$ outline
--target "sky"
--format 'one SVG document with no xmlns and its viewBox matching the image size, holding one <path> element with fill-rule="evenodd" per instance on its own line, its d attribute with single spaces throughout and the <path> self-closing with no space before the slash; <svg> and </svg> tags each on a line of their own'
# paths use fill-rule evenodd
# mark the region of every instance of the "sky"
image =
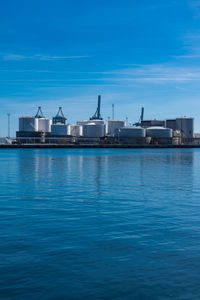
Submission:
<svg viewBox="0 0 200 300">
<path fill-rule="evenodd" d="M 0 0 L 0 136 L 7 136 L 7 114 L 11 113 L 11 135 L 15 137 L 15 132 L 18 128 L 18 117 L 23 116 L 31 116 L 36 114 L 37 107 L 41 106 L 45 117 L 53 118 L 61 105 L 68 122 L 72 124 L 78 120 L 87 119 L 95 113 L 98 93 L 102 95 L 102 108 L 101 113 L 104 119 L 112 116 L 112 104 L 115 104 L 115 119 L 123 119 L 128 118 L 129 123 L 137 122 L 140 116 L 141 106 L 145 107 L 145 119 L 155 118 L 164 119 L 186 116 L 195 118 L 195 132 L 200 132 L 200 0 L 72 0 L 17 0 L 6 1 Z"/>
</svg>

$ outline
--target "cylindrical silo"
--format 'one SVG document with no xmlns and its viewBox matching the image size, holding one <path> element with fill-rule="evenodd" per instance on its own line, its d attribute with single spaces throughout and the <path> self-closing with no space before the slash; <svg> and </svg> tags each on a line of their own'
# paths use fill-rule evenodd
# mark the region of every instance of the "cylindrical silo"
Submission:
<svg viewBox="0 0 200 300">
<path fill-rule="evenodd" d="M 172 138 L 172 133 L 173 133 L 172 129 L 168 128 L 160 127 L 150 127 L 146 129 L 146 134 L 148 137 L 157 138 Z"/>
<path fill-rule="evenodd" d="M 68 135 L 68 125 L 64 124 L 55 124 L 51 125 L 51 133 L 52 137 L 53 135 L 58 136 L 64 136 Z"/>
<path fill-rule="evenodd" d="M 93 124 L 97 124 L 98 126 L 98 124 L 105 125 L 106 123 L 106 121 L 104 120 L 100 120 L 96 119 L 98 120 L 85 120 L 77 121 L 77 125 Z"/>
<path fill-rule="evenodd" d="M 32 117 L 20 117 L 19 120 L 19 131 L 30 132 L 34 132 L 38 131 L 38 118 Z"/>
<path fill-rule="evenodd" d="M 89 121 L 91 120 L 79 120 L 81 121 L 77 121 L 76 124 L 79 125 L 83 125 L 91 123 L 93 123 Z"/>
<path fill-rule="evenodd" d="M 101 137 L 105 136 L 105 125 L 101 124 L 89 123 L 91 124 L 86 124 L 82 126 L 83 130 L 83 136 L 86 137 L 91 138 L 89 137 L 94 138 Z"/>
<path fill-rule="evenodd" d="M 115 136 L 125 138 L 144 138 L 146 135 L 146 130 L 144 128 L 140 127 L 135 127 L 131 126 L 129 127 L 123 127 L 115 130 Z"/>
<path fill-rule="evenodd" d="M 177 129 L 181 131 L 181 136 L 184 138 L 194 138 L 194 118 L 189 118 L 185 117 L 183 118 L 177 118 L 176 121 L 176 125 Z"/>
<path fill-rule="evenodd" d="M 52 121 L 50 119 L 44 118 L 38 118 L 38 131 L 47 132 L 51 132 L 51 125 Z"/>
<path fill-rule="evenodd" d="M 82 126 L 80 125 L 69 125 L 69 129 L 68 134 L 75 137 L 78 136 L 76 137 L 81 136 L 82 136 Z"/>
</svg>

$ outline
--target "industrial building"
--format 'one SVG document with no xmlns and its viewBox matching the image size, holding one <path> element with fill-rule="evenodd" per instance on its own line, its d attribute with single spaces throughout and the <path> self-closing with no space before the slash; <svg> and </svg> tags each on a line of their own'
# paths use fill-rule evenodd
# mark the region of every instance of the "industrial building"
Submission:
<svg viewBox="0 0 200 300">
<path fill-rule="evenodd" d="M 151 140 L 151 139 L 146 137 L 146 129 L 138 126 L 129 126 L 125 127 L 122 127 L 118 129 L 115 129 L 115 138 L 116 142 L 120 143 L 129 144 L 129 143 L 134 144 L 149 144 Z"/>
<path fill-rule="evenodd" d="M 173 129 L 175 132 L 175 130 L 179 130 L 182 138 L 194 138 L 194 118 L 190 118 L 184 117 L 183 118 L 179 118 L 168 120 L 166 120 L 166 127 Z"/>
<path fill-rule="evenodd" d="M 141 126 L 145 128 L 156 126 L 161 127 L 165 127 L 165 125 L 166 125 L 164 120 L 158 120 L 155 119 L 151 120 L 142 120 L 141 122 Z"/>
<path fill-rule="evenodd" d="M 153 144 L 162 145 L 195 144 L 200 144 L 200 139 L 195 138 L 194 131 L 194 119 L 185 117 L 181 118 L 161 120 L 153 119 L 144 120 L 144 108 L 142 107 L 139 121 L 133 124 L 133 126 L 126 126 L 126 122 L 123 120 L 114 120 L 114 111 L 112 120 L 104 120 L 101 115 L 101 97 L 99 94 L 98 99 L 97 108 L 94 114 L 87 120 L 81 120 L 76 122 L 76 124 L 66 124 L 67 119 L 64 115 L 61 107 L 59 107 L 57 114 L 52 119 L 46 118 L 43 114 L 41 107 L 39 107 L 35 116 L 25 116 L 19 118 L 19 131 L 16 132 L 16 139 L 17 143 L 36 143 L 81 144 L 119 144 L 144 145 Z"/>
<path fill-rule="evenodd" d="M 65 117 L 62 111 L 62 109 L 60 106 L 58 112 L 55 117 L 52 118 L 51 132 L 51 136 L 54 137 L 67 136 L 68 134 L 68 123 L 67 125 L 65 124 L 67 119 Z"/>
<path fill-rule="evenodd" d="M 131 141 L 132 143 L 137 144 L 173 144 L 173 133 L 172 129 L 167 128 L 163 127 L 154 127 L 156 126 L 145 128 L 137 126 L 133 126 L 131 127 L 123 127 L 115 131 L 115 136 L 116 140 L 120 143 L 127 143 Z"/>
<path fill-rule="evenodd" d="M 106 123 L 106 134 L 110 136 L 114 136 L 115 132 L 115 130 L 121 128 L 125 127 L 125 121 L 119 120 L 108 120 Z"/>
<path fill-rule="evenodd" d="M 16 138 L 18 142 L 23 143 L 44 143 L 45 141 L 45 137 L 50 135 L 51 131 L 51 125 L 52 121 L 49 119 L 44 117 L 43 113 L 42 112 L 41 107 L 38 107 L 38 110 L 35 116 L 36 117 L 20 117 L 19 120 L 19 131 L 16 132 Z"/>
</svg>

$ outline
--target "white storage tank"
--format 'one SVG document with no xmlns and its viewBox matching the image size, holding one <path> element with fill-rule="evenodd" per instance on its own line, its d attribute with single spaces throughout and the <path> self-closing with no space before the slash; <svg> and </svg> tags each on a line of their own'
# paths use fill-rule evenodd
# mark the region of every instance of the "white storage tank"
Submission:
<svg viewBox="0 0 200 300">
<path fill-rule="evenodd" d="M 116 129 L 115 132 L 115 136 L 121 137 L 124 138 L 131 138 L 140 137 L 144 138 L 146 135 L 146 130 L 144 128 L 140 127 L 137 127 L 132 126 L 128 127 L 123 127 L 119 129 Z"/>
<path fill-rule="evenodd" d="M 91 122 L 88 120 L 80 120 L 82 121 L 77 121 L 76 124 L 78 125 L 82 125 L 89 124 Z"/>
<path fill-rule="evenodd" d="M 37 132 L 38 130 L 38 118 L 32 117 L 20 117 L 19 120 L 19 131 L 32 132 Z"/>
<path fill-rule="evenodd" d="M 172 136 L 173 130 L 169 128 L 159 127 L 150 127 L 146 129 L 146 135 L 147 137 L 158 138 L 172 138 Z"/>
<path fill-rule="evenodd" d="M 51 132 L 51 125 L 52 121 L 50 119 L 44 118 L 38 118 L 38 131 L 47 132 Z"/>
<path fill-rule="evenodd" d="M 106 123 L 106 121 L 104 120 L 100 120 L 96 119 L 98 120 L 85 120 L 77 121 L 77 125 L 93 124 L 98 124 L 105 125 Z"/>
<path fill-rule="evenodd" d="M 106 121 L 105 120 L 101 120 L 95 119 L 97 120 L 93 119 L 95 120 L 89 120 L 89 123 L 99 124 L 104 125 L 106 124 Z"/>
<path fill-rule="evenodd" d="M 69 129 L 68 134 L 75 137 L 78 136 L 82 136 L 82 126 L 80 125 L 69 125 Z"/>
<path fill-rule="evenodd" d="M 105 136 L 105 125 L 101 124 L 89 123 L 91 124 L 86 124 L 82 126 L 83 130 L 83 136 L 86 137 L 91 138 L 89 137 L 93 138 L 96 138 Z"/>
<path fill-rule="evenodd" d="M 125 121 L 119 120 L 108 120 L 106 123 L 106 134 L 109 135 L 113 136 L 115 134 L 115 130 L 121 128 L 125 126 Z"/>
<path fill-rule="evenodd" d="M 51 125 L 51 135 L 61 136 L 65 136 L 68 135 L 68 125 L 62 124 L 55 124 Z"/>
<path fill-rule="evenodd" d="M 182 118 L 177 118 L 176 121 L 176 129 L 181 131 L 181 136 L 184 138 L 194 138 L 194 118 L 189 118 L 186 117 Z"/>
</svg>

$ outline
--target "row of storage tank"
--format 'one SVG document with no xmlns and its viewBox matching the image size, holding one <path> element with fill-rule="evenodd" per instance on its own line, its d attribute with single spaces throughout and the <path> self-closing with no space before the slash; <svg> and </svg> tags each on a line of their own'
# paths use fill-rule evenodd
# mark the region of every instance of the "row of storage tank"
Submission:
<svg viewBox="0 0 200 300">
<path fill-rule="evenodd" d="M 53 125 L 51 120 L 46 118 L 25 117 L 21 117 L 19 120 L 19 132 L 42 132 L 51 133 L 52 136 L 64 136 L 69 135 L 73 136 L 96 137 L 102 137 L 106 135 L 114 135 L 116 128 L 120 128 L 125 126 L 125 121 L 110 120 L 106 121 L 102 120 L 89 120 L 77 121 L 77 125 L 63 124 L 58 123 Z"/>
<path fill-rule="evenodd" d="M 123 127 L 125 128 L 116 129 L 115 133 L 115 137 L 116 136 L 120 138 L 138 138 L 136 137 L 143 138 L 147 137 L 158 138 L 172 138 L 173 134 L 173 130 L 169 128 L 159 127 L 151 127 L 147 128 L 137 127 Z"/>
<path fill-rule="evenodd" d="M 23 117 L 19 119 L 19 132 L 42 132 L 49 133 L 53 136 L 66 136 L 68 135 L 76 137 L 81 136 L 89 138 L 97 138 L 106 136 L 106 135 L 118 137 L 136 137 L 171 138 L 176 130 L 180 132 L 182 137 L 189 138 L 194 138 L 194 118 L 179 118 L 171 120 L 166 120 L 165 127 L 154 125 L 162 125 L 157 122 L 165 122 L 165 121 L 152 120 L 148 121 L 143 121 L 142 126 L 138 127 L 133 126 L 129 127 L 125 126 L 125 121 L 119 120 L 89 120 L 77 121 L 77 125 L 64 124 L 58 123 L 53 125 L 51 120 L 46 118 L 27 117 Z"/>
<path fill-rule="evenodd" d="M 154 127 L 160 127 L 169 128 L 173 130 L 175 133 L 175 131 L 179 131 L 182 138 L 194 138 L 194 118 L 187 117 L 184 117 L 180 118 L 171 119 L 163 120 L 143 120 L 141 123 L 141 127 L 145 128 Z"/>
<path fill-rule="evenodd" d="M 147 137 L 151 137 L 158 138 L 162 137 L 171 138 L 173 134 L 173 130 L 168 128 L 160 127 L 151 127 L 147 128 L 137 127 L 125 127 L 124 124 L 113 124 L 113 122 L 107 125 L 112 124 L 112 130 L 109 130 L 108 126 L 104 124 L 96 124 L 93 122 L 87 123 L 77 122 L 80 124 L 74 125 L 69 125 L 57 124 L 51 125 L 51 136 L 63 136 L 70 135 L 76 137 L 76 136 L 91 137 L 103 137 L 107 135 L 114 135 L 118 137 Z"/>
<path fill-rule="evenodd" d="M 44 132 L 51 132 L 51 126 L 52 122 L 50 119 L 46 118 L 27 117 L 22 117 L 20 118 L 19 119 L 19 131 L 22 132 L 39 132 L 37 131 Z"/>
</svg>

